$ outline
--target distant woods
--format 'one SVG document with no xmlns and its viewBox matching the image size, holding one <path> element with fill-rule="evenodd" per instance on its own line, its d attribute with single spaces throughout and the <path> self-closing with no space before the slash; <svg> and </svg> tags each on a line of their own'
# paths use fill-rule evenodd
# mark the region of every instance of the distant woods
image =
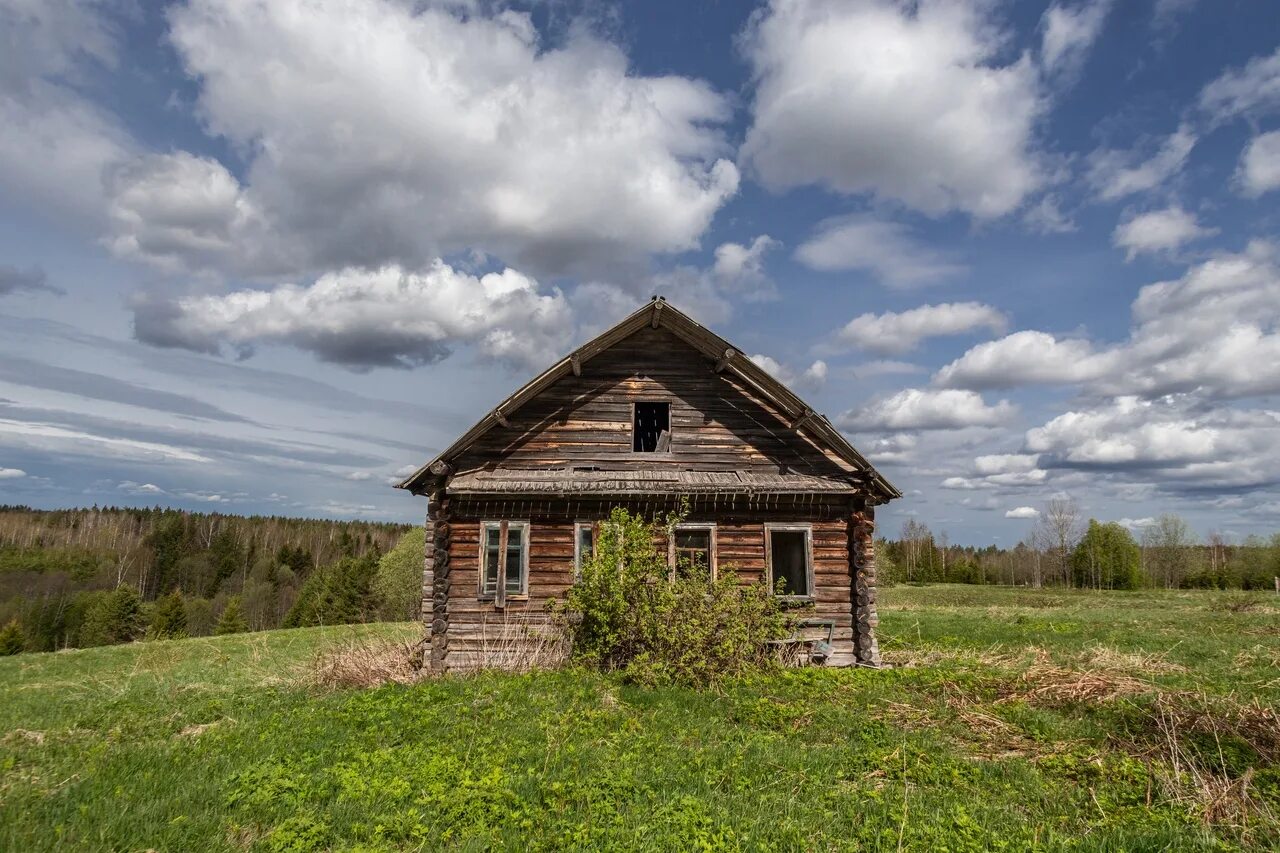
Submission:
<svg viewBox="0 0 1280 853">
<path fill-rule="evenodd" d="M 1280 575 L 1280 533 L 1265 539 L 1253 535 L 1238 543 L 1229 543 L 1222 534 L 1211 533 L 1206 541 L 1196 537 L 1185 520 L 1174 514 L 1163 515 L 1131 529 L 1118 523 L 1083 518 L 1075 502 L 1057 498 L 1047 503 L 1028 536 L 1012 548 L 961 546 L 950 544 L 946 532 L 935 534 L 928 526 L 911 518 L 902 526 L 900 539 L 877 541 L 877 572 L 881 583 L 926 583 L 937 582 L 1070 587 L 1088 589 L 1183 588 L 1274 589 L 1274 578 Z"/>
<path fill-rule="evenodd" d="M 111 644 L 147 638 L 158 639 L 320 624 L 416 618 L 421 585 L 423 542 L 421 529 L 398 524 L 271 517 L 241 517 L 170 510 L 101 508 L 53 511 L 0 506 L 0 654 Z"/>
</svg>

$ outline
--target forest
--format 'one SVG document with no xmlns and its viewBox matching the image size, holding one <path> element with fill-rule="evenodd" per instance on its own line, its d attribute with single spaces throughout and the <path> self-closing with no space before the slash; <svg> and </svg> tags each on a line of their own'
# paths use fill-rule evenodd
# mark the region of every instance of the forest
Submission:
<svg viewBox="0 0 1280 853">
<path fill-rule="evenodd" d="M 1204 540 L 1195 535 L 1186 521 L 1173 513 L 1147 519 L 1132 529 L 1114 521 L 1085 520 L 1078 505 L 1070 499 L 1053 499 L 1044 506 L 1029 534 L 1013 548 L 963 546 L 952 544 L 946 532 L 935 533 L 926 525 L 912 518 L 903 524 L 897 540 L 881 539 L 877 541 L 877 571 L 881 584 L 935 582 L 1067 587 L 1085 589 L 1273 589 L 1280 574 L 1280 533 L 1265 539 L 1255 534 L 1233 543 L 1221 532 L 1211 532 Z"/>
<path fill-rule="evenodd" d="M 399 524 L 272 517 L 242 517 L 164 509 L 99 508 L 45 511 L 18 506 L 0 506 L 0 654 L 105 645 L 141 639 L 204 635 L 297 626 L 416 618 L 423 548 L 421 529 Z"/>
</svg>

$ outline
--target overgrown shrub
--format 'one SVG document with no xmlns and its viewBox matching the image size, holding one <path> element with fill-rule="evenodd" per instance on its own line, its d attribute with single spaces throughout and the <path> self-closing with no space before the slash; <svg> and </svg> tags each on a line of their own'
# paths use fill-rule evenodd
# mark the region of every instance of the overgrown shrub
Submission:
<svg viewBox="0 0 1280 853">
<path fill-rule="evenodd" d="M 21 627 L 16 619 L 11 619 L 0 631 L 0 656 L 9 656 L 17 654 L 23 651 L 25 647 L 25 639 Z"/>
<path fill-rule="evenodd" d="M 411 621 L 419 618 L 421 605 L 425 546 L 425 528 L 419 526 L 408 531 L 391 550 L 380 559 L 373 585 L 374 592 L 377 598 L 381 618 L 393 621 Z"/>
<path fill-rule="evenodd" d="M 600 670 L 621 672 L 627 680 L 648 685 L 675 684 L 702 686 L 768 666 L 772 659 L 766 641 L 785 637 L 790 631 L 776 598 L 764 584 L 741 585 L 732 570 L 722 569 L 714 581 L 707 571 L 683 565 L 672 580 L 666 555 L 659 547 L 680 519 L 671 516 L 663 522 L 649 522 L 618 507 L 603 526 L 593 556 L 582 564 L 581 577 L 553 609 L 559 623 L 572 640 L 572 658 Z"/>
</svg>

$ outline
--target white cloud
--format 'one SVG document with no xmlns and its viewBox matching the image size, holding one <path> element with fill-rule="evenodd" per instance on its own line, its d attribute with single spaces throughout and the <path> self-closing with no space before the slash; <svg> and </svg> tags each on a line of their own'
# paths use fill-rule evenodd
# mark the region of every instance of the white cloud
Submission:
<svg viewBox="0 0 1280 853">
<path fill-rule="evenodd" d="M 252 154 L 242 185 L 217 164 L 185 154 L 153 155 L 115 174 L 113 247 L 130 255 L 257 276 L 302 276 L 342 268 L 422 267 L 445 253 L 479 250 L 540 273 L 609 268 L 650 254 L 693 249 L 718 208 L 737 190 L 738 176 L 720 125 L 731 116 L 728 101 L 704 83 L 676 76 L 648 77 L 631 73 L 622 51 L 578 28 L 561 45 L 543 45 L 528 15 L 507 11 L 492 14 L 378 0 L 318 4 L 297 0 L 193 0 L 170 11 L 171 41 L 199 88 L 198 110 L 209 130 Z"/>
<path fill-rule="evenodd" d="M 1029 207 L 1023 216 L 1024 223 L 1036 233 L 1045 234 L 1057 234 L 1070 233 L 1076 231 L 1078 227 L 1070 217 L 1062 211 L 1060 198 L 1053 194 L 1045 196 L 1033 205 Z"/>
<path fill-rule="evenodd" d="M 1158 523 L 1154 517 L 1133 518 L 1125 517 L 1118 520 L 1117 523 L 1126 528 L 1132 531 L 1139 530 L 1154 526 Z"/>
<path fill-rule="evenodd" d="M 0 479 L 14 479 L 26 477 L 27 475 L 24 470 L 15 468 L 0 467 Z"/>
<path fill-rule="evenodd" d="M 1184 124 L 1177 131 L 1164 139 L 1153 155 L 1143 161 L 1141 151 L 1107 150 L 1099 149 L 1090 154 L 1087 180 L 1102 200 L 1111 201 L 1159 187 L 1181 171 L 1197 141 L 1197 135 Z"/>
<path fill-rule="evenodd" d="M 1128 476 L 1176 489 L 1232 489 L 1255 488 L 1280 482 L 1280 459 L 1273 451 L 1280 441 L 1280 412 L 1205 407 L 1187 396 L 1172 396 L 1149 402 L 1128 395 L 1085 409 L 1069 411 L 1026 433 L 1026 448 L 1043 455 L 1042 465 L 1121 472 Z"/>
<path fill-rule="evenodd" d="M 1193 214 L 1175 205 L 1169 207 L 1132 216 L 1118 224 L 1112 235 L 1113 244 L 1119 248 L 1125 249 L 1129 260 L 1143 253 L 1156 253 L 1176 250 L 1186 243 L 1218 234 L 1218 229 L 1202 227 Z"/>
<path fill-rule="evenodd" d="M 1280 392 L 1280 373 L 1265 367 L 1280 362 L 1280 268 L 1275 245 L 1256 240 L 1242 253 L 1221 252 L 1189 268 L 1180 279 L 1143 286 L 1132 305 L 1133 325 L 1128 341 L 1099 349 L 1080 339 L 1061 339 L 1041 331 L 1021 331 L 974 347 L 936 373 L 935 386 L 981 390 L 1035 384 L 1079 384 L 1100 395 L 1137 394 L 1153 398 L 1172 393 L 1196 392 L 1211 398 L 1242 398 Z"/>
<path fill-rule="evenodd" d="M 344 479 L 357 482 L 370 480 L 373 476 L 370 472 L 364 471 L 354 471 L 347 473 L 344 477 Z"/>
<path fill-rule="evenodd" d="M 764 255 L 782 244 L 767 235 L 759 235 L 748 245 L 731 242 L 726 242 L 715 249 L 712 274 L 724 290 L 741 295 L 746 301 L 759 301 L 776 297 L 776 291 L 764 268 Z"/>
<path fill-rule="evenodd" d="M 1045 12 L 1041 22 L 1043 32 L 1042 55 L 1043 64 L 1051 73 L 1070 74 L 1077 73 L 1088 51 L 1100 34 L 1111 5 L 1111 0 L 1094 0 L 1071 6 L 1056 2 Z"/>
<path fill-rule="evenodd" d="M 1000 475 L 1014 473 L 1026 473 L 1036 470 L 1039 457 L 1034 454 L 992 454 L 976 457 L 974 461 L 975 472 L 983 476 Z"/>
<path fill-rule="evenodd" d="M 796 249 L 796 258 L 812 269 L 823 271 L 861 270 L 869 272 L 890 286 L 909 287 L 933 283 L 963 272 L 965 267 L 916 240 L 901 224 L 860 216 L 834 218 L 822 222 L 808 240 Z"/>
<path fill-rule="evenodd" d="M 901 354 L 916 348 L 921 341 L 933 337 L 962 334 L 986 328 L 996 333 L 1004 332 L 1008 320 L 1003 313 L 991 306 L 975 302 L 958 303 L 929 304 L 901 312 L 869 313 L 858 316 L 845 325 L 834 337 L 838 343 L 874 352 L 889 354 Z"/>
<path fill-rule="evenodd" d="M 309 286 L 283 285 L 267 291 L 243 290 L 221 295 L 197 296 L 174 300 L 148 299 L 135 304 L 137 336 L 147 343 L 217 353 L 227 344 L 246 353 L 259 343 L 287 344 L 313 353 L 321 359 L 360 370 L 378 366 L 407 367 L 431 363 L 446 357 L 455 345 L 472 344 L 482 356 L 539 367 L 567 350 L 572 326 L 568 306 L 559 290 L 541 291 L 537 282 L 514 270 L 477 276 L 466 274 L 438 261 L 420 273 L 389 266 L 372 272 L 351 269 L 325 275 Z"/>
<path fill-rule="evenodd" d="M 754 354 L 749 357 L 753 362 L 788 386 L 811 389 L 819 388 L 826 383 L 828 372 L 828 366 L 823 360 L 816 360 L 808 367 L 802 371 L 798 372 L 780 363 L 772 357 L 762 354 Z"/>
<path fill-rule="evenodd" d="M 1237 184 L 1246 196 L 1256 197 L 1273 190 L 1280 189 L 1280 131 L 1274 131 L 1253 137 L 1242 154 L 1236 176 Z"/>
<path fill-rule="evenodd" d="M 873 399 L 859 410 L 844 413 L 838 420 L 841 427 L 856 432 L 940 430 L 958 429 L 968 427 L 991 427 L 1005 425 L 1016 413 L 1016 407 L 1003 399 L 993 406 L 987 405 L 980 395 L 971 391 L 919 389 L 905 389 L 890 396 Z"/>
<path fill-rule="evenodd" d="M 941 387 L 983 389 L 1005 388 L 1033 384 L 1057 384 L 1087 382 L 1104 376 L 1115 368 L 1115 358 L 1106 353 L 1096 354 L 1089 343 L 1083 340 L 1057 339 L 1052 335 L 1036 331 L 1019 331 L 998 340 L 977 345 L 943 368 L 935 376 L 933 383 Z"/>
<path fill-rule="evenodd" d="M 993 4 L 963 0 L 928 0 L 910 5 L 879 0 L 774 0 L 765 12 L 756 16 L 741 42 L 757 81 L 750 128 L 741 155 L 770 190 L 815 184 L 846 194 L 871 194 L 934 215 L 958 209 L 982 217 L 999 217 L 1017 208 L 1045 180 L 1034 147 L 1034 127 L 1047 105 L 1037 69 L 1027 55 L 1000 65 L 1007 36 L 992 19 Z"/>
<path fill-rule="evenodd" d="M 108 457 L 148 461 L 173 461 L 206 463 L 213 460 L 196 452 L 179 446 L 99 435 L 55 424 L 7 419 L 0 419 L 0 444 L 40 451 L 64 452 L 90 457 Z"/>
<path fill-rule="evenodd" d="M 163 488 L 151 483 L 140 483 L 133 481 L 126 480 L 118 483 L 117 489 L 132 495 L 160 495 L 167 494 Z"/>
<path fill-rule="evenodd" d="M 1243 115 L 1262 115 L 1280 108 L 1280 48 L 1269 56 L 1255 57 L 1242 68 L 1229 70 L 1202 88 L 1199 100 L 1200 107 L 1216 121 L 1221 122 Z"/>
<path fill-rule="evenodd" d="M 1021 506 L 1005 512 L 1004 517 L 1010 519 L 1022 519 L 1033 520 L 1040 518 L 1040 512 L 1035 508 L 1028 506 Z"/>
</svg>

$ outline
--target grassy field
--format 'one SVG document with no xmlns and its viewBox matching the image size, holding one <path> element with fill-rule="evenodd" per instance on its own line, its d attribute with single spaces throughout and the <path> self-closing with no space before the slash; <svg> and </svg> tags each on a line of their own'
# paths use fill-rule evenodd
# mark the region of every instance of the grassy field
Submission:
<svg viewBox="0 0 1280 853">
<path fill-rule="evenodd" d="M 316 656 L 351 643 L 413 638 L 415 626 L 391 625 L 299 630 L 0 658 L 0 848 L 113 850 L 532 849 L 1218 850 L 1280 847 L 1280 605 L 1275 596 L 1196 592 L 1092 593 L 936 586 L 884 591 L 881 645 L 892 671 L 794 670 L 705 692 L 637 689 L 583 672 L 475 676 L 365 689 L 328 689 L 315 684 Z"/>
</svg>

